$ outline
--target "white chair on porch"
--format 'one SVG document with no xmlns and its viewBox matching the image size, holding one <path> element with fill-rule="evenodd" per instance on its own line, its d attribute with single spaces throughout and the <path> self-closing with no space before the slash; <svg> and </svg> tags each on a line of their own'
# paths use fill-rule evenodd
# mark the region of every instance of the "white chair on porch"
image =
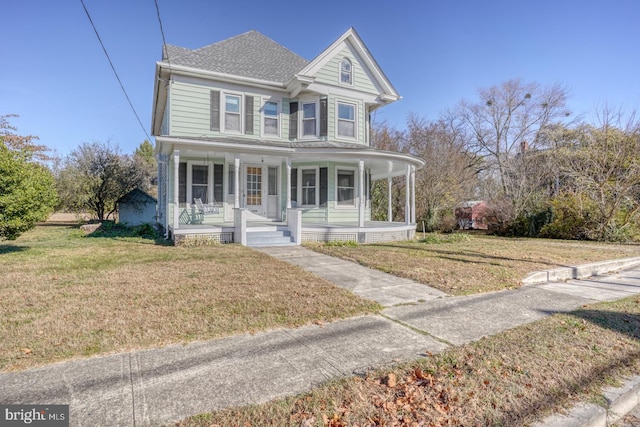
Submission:
<svg viewBox="0 0 640 427">
<path fill-rule="evenodd" d="M 198 211 L 201 215 L 214 214 L 218 214 L 219 212 L 219 208 L 215 204 L 215 203 L 208 204 L 204 204 L 201 199 L 202 198 L 194 198 L 194 201 L 196 205 L 196 207 Z"/>
</svg>

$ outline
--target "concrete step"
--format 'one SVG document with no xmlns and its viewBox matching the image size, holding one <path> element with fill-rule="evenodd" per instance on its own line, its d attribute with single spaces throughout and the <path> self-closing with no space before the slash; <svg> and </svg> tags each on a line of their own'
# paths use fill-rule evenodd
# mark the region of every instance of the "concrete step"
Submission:
<svg viewBox="0 0 640 427">
<path fill-rule="evenodd" d="M 276 246 L 289 245 L 293 244 L 290 231 L 288 230 L 273 230 L 269 231 L 247 231 L 247 246 L 255 247 Z"/>
</svg>

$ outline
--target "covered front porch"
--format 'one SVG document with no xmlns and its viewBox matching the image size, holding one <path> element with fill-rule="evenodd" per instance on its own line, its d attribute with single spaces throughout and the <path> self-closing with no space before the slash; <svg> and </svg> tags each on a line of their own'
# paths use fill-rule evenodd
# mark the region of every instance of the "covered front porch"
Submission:
<svg viewBox="0 0 640 427">
<path fill-rule="evenodd" d="M 272 142 L 246 143 L 165 137 L 158 137 L 159 157 L 159 204 L 158 217 L 169 237 L 177 243 L 185 239 L 205 239 L 246 244 L 255 233 L 271 230 L 290 236 L 293 244 L 312 241 L 353 241 L 363 243 L 407 239 L 415 234 L 415 170 L 423 166 L 423 161 L 407 154 L 381 151 L 355 144 L 317 143 L 299 143 L 277 144 Z M 387 218 L 392 218 L 393 177 L 404 176 L 404 222 L 372 221 L 371 190 L 373 181 L 382 180 L 388 185 Z"/>
</svg>

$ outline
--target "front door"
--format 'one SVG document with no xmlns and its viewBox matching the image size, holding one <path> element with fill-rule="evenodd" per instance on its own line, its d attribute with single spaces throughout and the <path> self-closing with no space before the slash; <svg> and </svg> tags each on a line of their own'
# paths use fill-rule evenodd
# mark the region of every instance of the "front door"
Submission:
<svg viewBox="0 0 640 427">
<path fill-rule="evenodd" d="M 245 207 L 250 211 L 260 215 L 264 215 L 263 200 L 263 189 L 262 180 L 263 168 L 260 166 L 251 166 L 249 165 L 245 167 Z"/>
</svg>

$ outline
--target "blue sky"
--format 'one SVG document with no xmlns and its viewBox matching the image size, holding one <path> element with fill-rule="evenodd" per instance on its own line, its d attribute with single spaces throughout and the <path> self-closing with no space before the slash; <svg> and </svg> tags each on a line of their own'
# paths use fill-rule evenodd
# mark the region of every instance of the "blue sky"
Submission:
<svg viewBox="0 0 640 427">
<path fill-rule="evenodd" d="M 338 1 L 306 2 L 294 1 L 260 2 L 254 1 L 158 0 L 166 42 L 194 49 L 254 29 L 310 61 L 350 27 L 354 26 L 403 99 L 378 111 L 376 119 L 402 129 L 409 112 L 433 121 L 441 112 L 456 105 L 461 99 L 474 100 L 478 89 L 516 78 L 545 85 L 560 83 L 569 91 L 569 109 L 593 122 L 593 113 L 605 104 L 628 111 L 640 109 L 640 3 L 636 0 L 448 1 Z M 145 129 L 137 121 L 113 73 L 79 0 L 10 0 L 3 5 L 2 44 L 0 74 L 0 114 L 19 113 L 20 118 L 11 120 L 21 134 L 33 134 L 62 157 L 84 142 L 109 141 L 118 145 L 123 153 L 132 153 L 150 132 L 155 61 L 160 59 L 162 38 L 153 0 L 83 0 Z"/>
</svg>

